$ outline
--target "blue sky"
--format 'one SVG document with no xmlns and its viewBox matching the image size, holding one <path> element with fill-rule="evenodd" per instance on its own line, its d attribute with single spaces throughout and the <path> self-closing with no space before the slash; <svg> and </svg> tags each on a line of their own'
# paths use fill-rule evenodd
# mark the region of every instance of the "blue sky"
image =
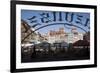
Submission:
<svg viewBox="0 0 100 73">
<path fill-rule="evenodd" d="M 53 16 L 52 11 L 47 11 L 33 10 L 21 10 L 21 19 L 25 20 L 30 26 L 31 26 L 38 23 L 40 24 L 42 24 L 36 27 L 35 28 L 35 29 L 45 25 L 56 23 L 67 23 L 65 19 L 64 21 L 65 17 L 65 13 L 67 12 L 60 12 L 62 13 L 62 17 L 63 21 L 58 21 L 59 17 L 59 12 L 55 12 L 58 14 L 56 15 L 57 21 L 56 22 L 52 22 L 53 18 Z M 80 16 L 82 16 L 82 24 L 85 24 L 86 20 L 86 19 L 90 19 L 90 13 L 76 12 L 69 12 L 69 16 L 71 13 L 74 13 L 73 20 L 71 23 L 80 27 L 86 30 L 86 31 L 90 31 L 90 29 L 89 28 L 82 25 L 78 23 L 76 23 L 78 14 Z M 56 31 L 61 27 L 63 27 L 64 28 L 66 32 L 70 32 L 71 30 L 72 29 L 67 29 L 69 28 L 73 28 L 67 25 L 65 26 L 68 27 L 68 28 L 65 28 L 63 24 L 59 24 L 61 25 L 53 25 L 45 27 L 39 30 L 36 31 L 39 32 L 42 34 L 44 34 L 50 31 L 51 30 L 55 30 Z M 48 13 L 49 15 L 49 20 L 51 20 L 51 22 L 47 23 L 43 23 L 41 22 L 41 18 L 42 18 L 40 14 L 42 14 L 43 13 Z M 33 20 L 37 20 L 37 22 L 31 23 L 30 20 L 27 20 L 32 17 L 35 16 L 37 17 Z M 76 29 L 80 32 L 84 32 L 84 31 L 78 28 Z M 90 26 L 90 21 L 86 24 L 89 26 Z"/>
</svg>

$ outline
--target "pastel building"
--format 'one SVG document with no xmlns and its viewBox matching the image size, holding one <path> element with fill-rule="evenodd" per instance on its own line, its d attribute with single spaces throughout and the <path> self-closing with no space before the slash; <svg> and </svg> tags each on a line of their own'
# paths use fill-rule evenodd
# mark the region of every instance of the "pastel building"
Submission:
<svg viewBox="0 0 100 73">
<path fill-rule="evenodd" d="M 55 30 L 51 30 L 46 34 L 42 36 L 44 36 L 44 40 L 48 42 L 49 43 L 58 43 L 62 42 L 73 43 L 79 40 L 83 40 L 83 33 L 78 32 L 76 28 L 75 27 L 71 29 L 71 32 L 67 32 L 63 29 L 65 28 L 59 28 L 59 30 L 53 31 Z"/>
<path fill-rule="evenodd" d="M 64 28 L 59 28 L 59 30 L 57 31 L 52 31 L 52 29 L 49 33 L 48 31 L 48 37 L 47 38 L 49 43 L 54 43 L 57 42 L 55 43 L 60 42 L 64 42 L 62 41 L 67 42 L 67 34 L 64 30 Z"/>
</svg>

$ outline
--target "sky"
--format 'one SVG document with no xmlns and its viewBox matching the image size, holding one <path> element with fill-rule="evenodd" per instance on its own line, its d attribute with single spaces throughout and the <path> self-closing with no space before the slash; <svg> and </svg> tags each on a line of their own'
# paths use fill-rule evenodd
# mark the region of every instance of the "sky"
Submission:
<svg viewBox="0 0 100 73">
<path fill-rule="evenodd" d="M 60 27 L 63 27 L 64 28 L 66 32 L 71 32 L 71 29 L 69 29 L 73 27 L 66 25 L 63 24 L 72 23 L 74 25 L 75 25 L 82 28 L 87 31 L 91 31 L 90 30 L 88 27 L 91 27 L 90 26 L 90 21 L 88 21 L 87 25 L 89 26 L 87 27 L 88 26 L 84 26 L 84 24 L 85 24 L 87 19 L 90 19 L 90 13 L 77 12 L 69 12 L 67 19 L 71 20 L 70 19 L 70 17 L 72 13 L 73 13 L 73 20 L 70 22 L 66 21 L 66 14 L 64 14 L 68 12 L 60 12 L 54 11 L 56 12 L 56 19 L 55 23 L 53 20 L 54 20 L 53 12 L 52 14 L 53 11 L 47 11 L 33 10 L 21 10 L 21 19 L 25 20 L 30 26 L 32 26 L 36 24 L 40 24 L 33 29 L 36 29 L 42 26 L 49 25 L 50 25 L 50 26 L 45 27 L 38 30 L 35 32 L 38 32 L 42 34 L 44 34 L 50 31 L 51 30 L 57 31 Z M 60 13 L 61 13 L 62 16 L 62 20 L 63 21 L 59 21 L 59 17 L 61 17 L 59 14 Z M 78 32 L 85 32 L 81 29 L 77 28 Z M 44 22 L 42 22 L 42 19 L 45 21 L 49 20 L 49 22 L 48 23 Z M 78 21 L 80 22 L 80 20 L 82 24 L 78 23 L 75 22 Z M 33 20 L 32 17 L 33 17 L 35 16 L 35 17 Z M 43 17 L 47 17 L 49 18 L 44 18 L 44 20 Z M 55 25 L 51 25 L 49 24 L 53 24 Z M 32 22 L 33 21 L 35 22 Z"/>
</svg>

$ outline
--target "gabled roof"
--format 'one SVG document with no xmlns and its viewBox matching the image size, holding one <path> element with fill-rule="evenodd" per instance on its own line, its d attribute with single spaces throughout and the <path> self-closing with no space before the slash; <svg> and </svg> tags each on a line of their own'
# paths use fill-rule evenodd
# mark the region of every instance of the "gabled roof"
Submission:
<svg viewBox="0 0 100 73">
<path fill-rule="evenodd" d="M 89 46 L 91 44 L 86 40 L 79 40 L 74 43 L 73 42 L 73 46 Z"/>
<path fill-rule="evenodd" d="M 25 21 L 26 20 L 21 19 L 21 25 L 23 25 L 26 30 L 27 33 L 28 30 L 32 31 L 30 28 L 29 24 Z"/>
</svg>

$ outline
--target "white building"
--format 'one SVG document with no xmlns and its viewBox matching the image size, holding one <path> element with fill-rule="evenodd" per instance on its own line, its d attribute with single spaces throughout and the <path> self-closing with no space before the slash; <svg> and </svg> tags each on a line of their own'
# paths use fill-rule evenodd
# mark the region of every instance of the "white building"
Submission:
<svg viewBox="0 0 100 73">
<path fill-rule="evenodd" d="M 85 33 L 81 33 L 77 31 L 76 27 L 73 27 L 70 33 L 68 33 L 68 41 L 66 42 L 71 43 L 73 43 L 79 40 L 83 40 L 83 34 Z"/>
</svg>

